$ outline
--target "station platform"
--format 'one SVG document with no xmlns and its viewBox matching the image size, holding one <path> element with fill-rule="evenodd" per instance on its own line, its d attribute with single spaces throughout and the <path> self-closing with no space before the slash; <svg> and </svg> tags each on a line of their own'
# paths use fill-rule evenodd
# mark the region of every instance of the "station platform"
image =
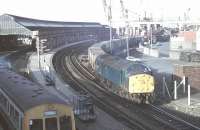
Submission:
<svg viewBox="0 0 200 130">
<path fill-rule="evenodd" d="M 40 62 L 41 66 L 39 68 L 39 65 L 38 58 L 36 53 L 33 53 L 29 58 L 29 63 L 27 66 L 28 70 L 29 68 L 29 73 L 34 81 L 35 81 L 44 86 L 51 92 L 67 102 L 74 96 L 79 94 L 78 93 L 72 89 L 69 85 L 63 82 L 57 75 L 53 67 L 52 62 L 52 58 L 55 53 L 65 47 L 71 46 L 72 45 L 79 44 L 79 42 L 76 43 L 70 44 L 69 44 L 56 49 L 50 52 L 40 55 Z M 90 123 L 86 123 L 82 122 L 78 119 L 76 119 L 76 127 L 80 130 L 127 130 L 131 130 L 123 124 L 118 121 L 97 107 L 95 105 L 95 113 L 97 114 L 97 118 L 96 121 Z M 46 85 L 45 75 L 48 74 L 53 78 L 55 82 L 55 86 L 50 86 Z"/>
<path fill-rule="evenodd" d="M 167 109 L 178 111 L 186 114 L 190 116 L 196 117 L 200 117 L 200 93 L 195 93 L 197 94 L 192 94 L 191 96 L 190 105 L 188 105 L 188 99 L 187 97 L 181 98 L 179 98 L 175 100 L 170 101 L 170 103 L 162 105 L 164 106 L 162 107 L 169 108 Z"/>
</svg>

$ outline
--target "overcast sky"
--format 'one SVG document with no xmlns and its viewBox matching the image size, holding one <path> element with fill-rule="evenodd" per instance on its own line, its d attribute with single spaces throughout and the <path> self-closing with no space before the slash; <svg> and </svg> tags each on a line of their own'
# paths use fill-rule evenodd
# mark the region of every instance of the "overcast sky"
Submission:
<svg viewBox="0 0 200 130">
<path fill-rule="evenodd" d="M 92 21 L 104 23 L 107 23 L 106 20 L 103 8 L 102 0 L 1 0 L 0 3 L 1 5 L 0 10 L 0 14 L 6 13 L 16 15 L 33 18 L 40 19 L 48 20 L 65 21 Z M 176 17 L 180 16 L 183 17 L 183 13 L 190 7 L 190 15 L 195 18 L 199 16 L 198 12 L 200 12 L 199 4 L 198 0 L 124 0 L 124 5 L 135 13 L 144 14 L 144 9 L 148 12 L 153 14 L 153 17 L 164 17 L 164 19 L 170 17 Z M 120 20 L 120 7 L 119 0 L 112 0 L 113 14 L 113 20 L 117 22 Z M 130 17 L 133 18 L 138 17 L 131 12 Z"/>
</svg>

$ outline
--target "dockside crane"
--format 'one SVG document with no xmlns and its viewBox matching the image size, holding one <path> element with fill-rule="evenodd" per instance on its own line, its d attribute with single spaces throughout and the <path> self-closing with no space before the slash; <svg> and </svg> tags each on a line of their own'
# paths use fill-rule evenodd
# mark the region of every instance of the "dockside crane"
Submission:
<svg viewBox="0 0 200 130">
<path fill-rule="evenodd" d="M 109 5 L 107 4 L 107 0 L 103 0 L 103 2 L 104 12 L 107 20 L 108 20 L 110 28 L 110 51 L 112 54 L 112 11 L 111 0 L 109 0 Z"/>
<path fill-rule="evenodd" d="M 125 22 L 125 27 L 126 25 L 125 29 L 126 27 L 126 32 L 125 37 L 126 35 L 127 49 L 127 57 L 129 57 L 129 35 L 130 31 L 129 28 L 130 24 L 129 26 L 128 15 L 128 9 L 125 8 L 123 0 L 120 0 L 120 2 L 121 10 L 122 18 Z"/>
</svg>

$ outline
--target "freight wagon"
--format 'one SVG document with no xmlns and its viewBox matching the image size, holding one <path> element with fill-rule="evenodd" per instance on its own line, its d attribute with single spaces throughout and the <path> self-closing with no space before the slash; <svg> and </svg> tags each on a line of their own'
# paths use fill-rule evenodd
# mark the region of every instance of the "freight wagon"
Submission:
<svg viewBox="0 0 200 130">
<path fill-rule="evenodd" d="M 95 64 L 96 58 L 100 55 L 101 55 L 105 54 L 104 50 L 100 47 L 106 43 L 107 42 L 100 42 L 102 43 L 95 44 L 88 49 L 88 57 L 89 63 L 93 69 L 95 68 Z"/>
<path fill-rule="evenodd" d="M 112 42 L 111 47 L 112 51 L 110 51 L 110 43 L 106 44 L 105 43 L 102 47 L 104 51 L 113 55 L 117 55 L 127 50 L 127 39 L 113 39 Z M 139 43 L 141 42 L 142 38 L 140 37 L 135 37 L 133 38 L 129 38 L 129 49 L 135 48 L 139 47 Z"/>
</svg>

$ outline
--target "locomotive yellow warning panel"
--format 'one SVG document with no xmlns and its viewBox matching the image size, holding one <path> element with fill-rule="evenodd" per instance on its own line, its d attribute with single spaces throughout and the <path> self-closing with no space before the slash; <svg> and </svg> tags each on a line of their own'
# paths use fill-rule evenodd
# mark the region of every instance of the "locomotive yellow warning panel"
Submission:
<svg viewBox="0 0 200 130">
<path fill-rule="evenodd" d="M 130 76 L 129 79 L 129 92 L 132 93 L 152 93 L 154 90 L 154 77 L 148 74 L 136 74 L 138 75 Z"/>
</svg>

